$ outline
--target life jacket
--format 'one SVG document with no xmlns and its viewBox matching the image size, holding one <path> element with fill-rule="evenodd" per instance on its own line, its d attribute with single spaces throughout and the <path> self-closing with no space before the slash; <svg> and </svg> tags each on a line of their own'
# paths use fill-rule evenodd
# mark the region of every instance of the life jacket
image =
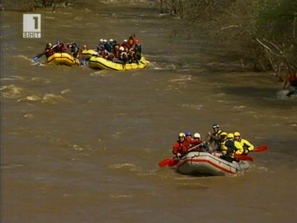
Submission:
<svg viewBox="0 0 297 223">
<path fill-rule="evenodd" d="M 224 144 L 227 148 L 227 150 L 226 155 L 230 157 L 234 158 L 234 155 L 237 150 L 236 146 L 235 145 L 233 140 L 229 139 L 228 138 Z"/>
<path fill-rule="evenodd" d="M 47 58 L 51 56 L 52 54 L 53 56 L 53 52 L 52 48 L 45 48 L 43 52 L 43 53 L 46 57 Z"/>
<path fill-rule="evenodd" d="M 134 47 L 135 51 L 140 54 L 142 53 L 142 46 L 140 44 L 136 44 Z"/>
<path fill-rule="evenodd" d="M 187 153 L 188 149 L 185 144 L 185 141 L 181 142 L 178 140 L 173 146 L 173 151 L 172 149 L 173 154 L 177 155 L 175 154 L 180 153 L 181 155 L 185 155 Z"/>
<path fill-rule="evenodd" d="M 135 53 L 132 49 L 134 48 L 131 48 L 128 52 L 128 56 L 129 62 L 132 62 L 130 63 L 134 62 L 135 57 Z"/>
<path fill-rule="evenodd" d="M 234 153 L 239 154 L 244 154 L 244 149 L 242 145 L 239 141 L 234 141 L 234 145 L 236 148 L 236 152 Z"/>
<path fill-rule="evenodd" d="M 122 46 L 126 49 L 129 49 L 129 44 L 125 42 L 120 46 Z"/>
<path fill-rule="evenodd" d="M 223 131 L 221 130 L 220 130 L 214 134 L 213 135 L 217 137 L 218 136 L 220 136 Z M 212 139 L 214 140 L 216 145 L 219 145 L 220 144 L 220 140 L 216 140 Z"/>
<path fill-rule="evenodd" d="M 77 46 L 73 45 L 70 46 L 71 53 L 73 57 L 78 57 L 79 53 L 79 48 Z"/>
<path fill-rule="evenodd" d="M 101 51 L 101 54 L 100 54 L 102 58 L 107 58 L 109 54 L 107 50 L 105 50 Z"/>
<path fill-rule="evenodd" d="M 207 145 L 205 144 L 204 143 L 201 139 L 197 139 L 193 138 L 190 141 L 190 145 L 189 149 L 196 151 L 200 151 L 205 150 L 207 149 Z"/>
<path fill-rule="evenodd" d="M 107 43 L 105 44 L 104 45 L 104 49 L 105 49 L 109 52 L 113 51 L 112 50 L 112 45 L 108 43 Z"/>
<path fill-rule="evenodd" d="M 116 49 L 114 51 L 114 57 L 119 59 L 121 54 L 121 51 Z"/>
<path fill-rule="evenodd" d="M 254 147 L 251 143 L 244 139 L 240 139 L 239 141 L 242 146 L 244 150 L 244 154 L 248 154 L 250 152 L 254 150 Z"/>
<path fill-rule="evenodd" d="M 191 147 L 192 147 L 192 139 L 185 139 L 183 143 L 184 145 L 187 149 Z"/>
<path fill-rule="evenodd" d="M 223 152 L 221 153 L 225 155 L 227 153 L 228 147 L 225 146 L 225 141 L 226 143 L 227 139 L 225 140 L 220 142 L 218 146 L 218 150 L 221 152 Z"/>
<path fill-rule="evenodd" d="M 66 52 L 66 48 L 64 43 L 59 43 L 61 44 L 57 44 L 52 47 L 53 51 L 58 53 L 62 53 Z"/>
</svg>

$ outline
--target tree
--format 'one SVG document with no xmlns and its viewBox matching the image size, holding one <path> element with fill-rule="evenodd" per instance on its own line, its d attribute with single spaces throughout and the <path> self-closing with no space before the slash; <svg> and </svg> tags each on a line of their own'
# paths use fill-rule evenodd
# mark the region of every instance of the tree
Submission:
<svg viewBox="0 0 297 223">
<path fill-rule="evenodd" d="M 295 70 L 297 65 L 297 42 L 296 38 L 297 32 L 297 4 L 296 0 L 228 0 L 186 0 L 182 2 L 183 10 L 177 12 L 182 12 L 185 23 L 189 26 L 197 24 L 205 24 L 205 27 L 212 31 L 213 36 L 222 40 L 229 40 L 231 39 L 239 44 L 241 51 L 241 60 L 248 64 L 252 64 L 254 69 L 260 71 L 267 71 L 271 70 L 275 71 L 276 76 L 283 76 Z"/>
</svg>

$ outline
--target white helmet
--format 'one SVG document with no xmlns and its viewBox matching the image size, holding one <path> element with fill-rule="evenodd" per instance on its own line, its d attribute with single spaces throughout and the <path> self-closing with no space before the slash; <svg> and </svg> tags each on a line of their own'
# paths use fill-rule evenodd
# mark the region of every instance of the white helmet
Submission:
<svg viewBox="0 0 297 223">
<path fill-rule="evenodd" d="M 124 42 L 128 42 L 127 39 L 124 39 Z"/>
<path fill-rule="evenodd" d="M 107 41 L 107 39 L 105 39 L 102 41 L 106 43 Z"/>
<path fill-rule="evenodd" d="M 193 137 L 196 138 L 201 138 L 201 135 L 199 133 L 195 133 Z"/>
<path fill-rule="evenodd" d="M 100 42 L 103 42 L 105 40 L 101 39 L 100 38 Z"/>
<path fill-rule="evenodd" d="M 124 51 L 124 47 L 122 45 L 119 49 L 120 51 Z"/>
<path fill-rule="evenodd" d="M 111 42 L 113 42 L 113 39 L 108 40 Z"/>
</svg>

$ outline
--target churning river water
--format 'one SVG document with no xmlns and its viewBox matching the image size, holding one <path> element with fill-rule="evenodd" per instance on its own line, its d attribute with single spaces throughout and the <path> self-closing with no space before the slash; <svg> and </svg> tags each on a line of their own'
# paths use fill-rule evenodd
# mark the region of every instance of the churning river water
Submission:
<svg viewBox="0 0 297 223">
<path fill-rule="evenodd" d="M 42 15 L 42 39 L 22 39 L 22 26 L 23 12 L 2 12 L 1 23 L 1 223 L 135 223 L 186 222 L 223 223 L 227 222 L 292 223 L 297 221 L 297 151 L 297 99 L 280 100 L 276 96 L 281 87 L 270 74 L 247 72 L 229 72 L 240 65 L 225 61 L 225 44 L 212 42 L 202 33 L 191 39 L 173 35 L 172 30 L 179 24 L 180 20 L 160 16 L 157 9 L 134 5 L 122 7 L 94 3 L 74 8 L 58 9 L 56 13 L 46 10 L 33 12 Z M 249 171 L 243 174 L 223 177 L 197 177 L 180 175 L 171 169 L 157 167 L 158 163 L 165 158 L 172 157 L 171 150 L 179 132 L 188 130 L 201 133 L 204 138 L 215 122 L 228 132 L 238 131 L 256 146 L 268 145 L 269 151 L 251 154 L 255 159 Z M 46 66 L 32 63 L 32 58 L 44 49 L 45 43 L 60 40 L 67 42 L 76 41 L 81 45 L 87 44 L 94 49 L 100 38 L 114 38 L 120 42 L 133 33 L 141 40 L 144 53 L 151 64 L 147 69 L 124 72 L 98 71 L 83 67 Z"/>
</svg>

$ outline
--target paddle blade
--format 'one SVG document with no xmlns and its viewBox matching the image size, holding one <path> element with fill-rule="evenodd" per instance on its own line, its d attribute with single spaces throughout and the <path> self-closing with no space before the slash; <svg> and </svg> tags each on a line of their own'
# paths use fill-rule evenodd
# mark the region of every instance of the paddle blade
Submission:
<svg viewBox="0 0 297 223">
<path fill-rule="evenodd" d="M 160 162 L 159 163 L 159 167 L 164 167 L 168 166 L 171 167 L 177 164 L 178 163 L 178 159 L 170 158 L 168 158 Z"/>
<path fill-rule="evenodd" d="M 235 158 L 238 160 L 241 160 L 254 161 L 253 157 L 245 155 L 241 154 L 243 155 L 238 155 L 240 154 L 236 155 L 235 154 Z"/>
<path fill-rule="evenodd" d="M 43 53 L 41 53 L 39 54 L 33 58 L 33 62 L 37 62 L 43 55 Z"/>
<path fill-rule="evenodd" d="M 175 166 L 178 162 L 178 160 L 176 159 L 171 159 L 169 163 L 168 164 L 169 167 Z"/>
<path fill-rule="evenodd" d="M 254 148 L 253 152 L 260 152 L 264 151 L 268 149 L 268 146 L 262 146 Z"/>
<path fill-rule="evenodd" d="M 168 158 L 160 162 L 159 163 L 159 167 L 163 167 L 167 166 L 170 162 L 172 162 L 173 159 L 172 158 Z"/>
</svg>

